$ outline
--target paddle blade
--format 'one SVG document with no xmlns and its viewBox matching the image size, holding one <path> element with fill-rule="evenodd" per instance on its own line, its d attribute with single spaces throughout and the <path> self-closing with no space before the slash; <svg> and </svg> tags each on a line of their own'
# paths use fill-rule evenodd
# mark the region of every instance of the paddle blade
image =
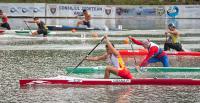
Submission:
<svg viewBox="0 0 200 103">
<path fill-rule="evenodd" d="M 124 45 L 125 44 L 129 44 L 129 38 L 125 38 L 127 39 L 123 40 Z"/>
</svg>

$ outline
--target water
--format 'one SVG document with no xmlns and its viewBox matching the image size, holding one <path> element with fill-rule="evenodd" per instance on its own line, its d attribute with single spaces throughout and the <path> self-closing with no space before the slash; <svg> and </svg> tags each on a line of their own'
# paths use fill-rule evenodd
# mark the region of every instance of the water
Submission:
<svg viewBox="0 0 200 103">
<path fill-rule="evenodd" d="M 76 66 L 88 52 L 90 50 L 95 46 L 99 39 L 93 40 L 94 39 L 85 40 L 79 39 L 77 35 L 54 35 L 50 36 L 46 39 L 38 37 L 6 35 L 0 36 L 0 99 L 0 103 L 97 103 L 156 103 L 183 103 L 181 102 L 190 103 L 198 103 L 200 95 L 200 86 L 163 86 L 143 85 L 107 86 L 103 85 L 97 86 L 86 86 L 62 85 L 44 86 L 21 88 L 19 86 L 19 79 L 52 77 L 60 75 L 66 75 L 64 68 L 70 66 Z M 150 19 L 140 20 L 127 20 L 123 19 L 119 20 L 112 20 L 98 20 L 100 26 L 106 25 L 112 28 L 117 27 L 117 25 L 123 25 L 123 28 L 132 29 L 165 29 L 166 25 L 165 20 Z M 155 74 L 149 73 L 138 74 L 138 73 L 133 75 L 137 78 L 155 77 L 164 78 L 172 78 L 176 77 L 183 78 L 200 78 L 198 73 L 159 73 Z M 200 59 L 199 57 L 172 57 L 170 59 L 170 64 L 173 66 L 200 67 L 199 63 Z M 199 20 L 177 19 L 179 23 L 179 28 L 186 29 L 198 29 Z M 113 37 L 112 41 L 116 44 L 116 48 L 121 49 L 131 49 L 130 45 L 125 45 L 121 42 L 124 38 L 120 37 Z M 10 22 L 14 25 L 10 25 L 15 29 L 22 29 L 26 28 L 21 19 L 11 18 Z M 71 21 L 64 19 L 47 19 L 48 24 L 68 24 L 70 23 L 75 24 L 75 21 Z M 190 48 L 195 47 L 199 50 L 198 39 L 194 39 L 197 37 L 191 37 L 189 41 L 187 37 L 185 42 Z M 93 62 L 84 61 L 81 66 L 99 66 L 106 65 L 105 61 Z M 105 46 L 101 44 L 91 55 L 99 55 L 103 53 Z M 103 74 L 89 75 L 79 75 L 71 74 L 75 76 L 103 78 Z M 129 58 L 130 62 L 126 63 L 131 66 L 133 62 L 133 58 Z M 150 66 L 161 66 L 160 62 Z M 137 62 L 141 61 L 141 58 L 137 57 L 136 56 Z M 160 46 L 164 46 L 161 42 Z M 134 45 L 134 49 L 138 47 Z M 34 28 L 34 25 L 29 25 Z"/>
<path fill-rule="evenodd" d="M 81 60 L 88 52 L 87 50 L 81 50 L 77 51 L 69 50 L 0 50 L 0 56 L 1 60 L 0 63 L 1 71 L 1 75 L 0 82 L 1 80 L 0 102 L 33 102 L 52 103 L 59 102 L 57 103 L 68 102 L 87 102 L 91 103 L 95 102 L 99 102 L 114 103 L 112 102 L 122 103 L 143 102 L 154 103 L 167 102 L 165 103 L 178 102 L 198 102 L 200 94 L 199 91 L 199 86 L 141 86 L 139 85 L 133 86 L 75 86 L 71 85 L 67 86 L 42 86 L 20 89 L 18 80 L 28 78 L 36 78 L 51 77 L 66 74 L 64 70 L 65 66 L 73 66 L 77 65 L 77 62 Z M 185 78 L 193 76 L 195 78 L 199 77 L 199 74 L 176 74 L 166 74 L 170 77 L 180 77 Z M 85 62 L 80 66 L 88 66 L 105 65 L 105 62 Z M 154 74 L 134 74 L 135 77 L 139 78 L 150 77 L 154 77 Z M 93 55 L 101 54 L 103 50 L 97 50 Z M 167 75 L 165 74 L 158 74 L 155 76 L 163 78 L 163 75 Z M 103 73 L 97 76 L 93 75 L 93 77 L 103 77 Z M 186 61 L 186 65 L 183 61 L 182 64 L 183 65 L 191 66 Z"/>
<path fill-rule="evenodd" d="M 174 23 L 178 29 L 199 29 L 200 25 L 200 19 L 167 19 L 149 18 L 133 18 L 129 19 L 125 18 L 126 19 L 92 19 L 91 22 L 92 27 L 104 28 L 106 26 L 109 28 L 118 28 L 119 24 L 120 26 L 121 24 L 123 29 L 140 30 L 151 30 L 162 29 L 166 29 L 168 24 L 170 23 Z M 79 19 L 58 19 L 52 18 L 54 19 L 41 19 L 44 21 L 49 25 L 61 25 L 76 26 L 77 21 L 79 21 Z M 10 26 L 14 29 L 28 29 L 24 23 L 23 21 L 26 20 L 31 20 L 33 19 L 19 18 L 10 18 L 10 24 L 13 24 Z M 36 25 L 32 24 L 29 24 L 30 27 L 36 28 Z"/>
</svg>

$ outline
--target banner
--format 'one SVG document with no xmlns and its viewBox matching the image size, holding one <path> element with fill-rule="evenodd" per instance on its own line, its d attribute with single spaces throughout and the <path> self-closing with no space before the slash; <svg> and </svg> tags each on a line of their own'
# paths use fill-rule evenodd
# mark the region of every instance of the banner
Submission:
<svg viewBox="0 0 200 103">
<path fill-rule="evenodd" d="M 33 16 L 44 17 L 75 17 L 82 14 L 82 10 L 86 10 L 90 13 L 92 17 L 97 18 L 116 18 L 141 17 L 170 18 L 200 18 L 200 5 L 90 5 L 70 4 L 55 4 L 35 3 L 0 3 L 0 9 L 4 11 L 8 16 L 18 17 L 22 16 L 35 17 Z"/>
<path fill-rule="evenodd" d="M 8 16 L 15 16 L 13 17 L 22 16 L 27 16 L 32 17 L 36 16 L 45 17 L 45 4 L 43 3 L 0 3 L 0 9 L 4 11 L 7 15 Z"/>
<path fill-rule="evenodd" d="M 100 18 L 104 17 L 105 18 L 114 18 L 115 14 L 113 13 L 115 13 L 115 9 L 113 8 L 116 8 L 112 6 L 100 5 L 81 5 L 65 4 L 48 4 L 47 7 L 47 16 L 50 17 L 75 17 L 79 15 L 82 15 L 82 11 L 85 10 L 87 10 L 92 17 L 96 17 Z"/>
<path fill-rule="evenodd" d="M 166 12 L 167 10 L 166 14 L 167 16 L 165 17 L 170 18 L 200 18 L 200 5 L 168 5 L 170 6 L 166 6 Z"/>
<path fill-rule="evenodd" d="M 165 7 L 163 6 L 146 6 L 142 5 L 140 6 L 117 6 L 116 9 L 116 17 L 144 17 L 148 16 L 155 17 L 165 17 Z"/>
</svg>

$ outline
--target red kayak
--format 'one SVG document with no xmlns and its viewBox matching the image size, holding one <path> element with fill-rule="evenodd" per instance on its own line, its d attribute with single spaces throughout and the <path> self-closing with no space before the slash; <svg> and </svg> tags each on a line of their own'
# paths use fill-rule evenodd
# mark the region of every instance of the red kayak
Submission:
<svg viewBox="0 0 200 103">
<path fill-rule="evenodd" d="M 0 30 L 0 34 L 6 31 L 4 30 Z"/>
<path fill-rule="evenodd" d="M 180 79 L 173 78 L 167 79 L 163 78 L 157 79 L 159 78 L 151 78 L 133 79 L 96 79 L 80 78 L 65 76 L 60 76 L 51 78 L 35 79 L 24 79 L 19 81 L 20 85 L 20 87 L 23 87 L 29 85 L 33 85 L 31 86 L 38 85 L 70 85 L 68 84 L 75 85 L 200 85 L 200 79 L 188 79 L 184 78 Z"/>
<path fill-rule="evenodd" d="M 148 53 L 148 51 L 144 49 L 140 49 L 136 50 L 133 50 L 135 51 L 129 50 L 119 50 L 120 54 L 123 56 L 138 55 L 147 55 Z M 200 56 L 200 52 L 165 52 L 169 55 L 178 56 Z"/>
</svg>

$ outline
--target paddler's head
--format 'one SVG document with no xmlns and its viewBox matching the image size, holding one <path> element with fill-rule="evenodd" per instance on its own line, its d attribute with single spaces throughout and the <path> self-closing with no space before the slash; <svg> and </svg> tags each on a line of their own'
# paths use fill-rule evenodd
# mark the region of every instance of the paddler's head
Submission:
<svg viewBox="0 0 200 103">
<path fill-rule="evenodd" d="M 2 9 L 1 11 L 0 9 L 0 15 L 4 14 L 3 13 Z"/>
<path fill-rule="evenodd" d="M 87 10 L 84 9 L 83 11 L 83 15 L 86 15 L 87 14 Z"/>
<path fill-rule="evenodd" d="M 168 26 L 168 29 L 172 31 L 177 27 L 172 23 L 171 22 Z"/>
<path fill-rule="evenodd" d="M 146 50 L 147 49 L 150 47 L 150 41 L 151 40 L 147 39 L 143 41 L 142 40 L 143 46 Z"/>
<path fill-rule="evenodd" d="M 106 45 L 105 47 L 108 54 L 112 54 L 112 52 L 110 48 L 109 48 L 107 44 Z M 114 44 L 112 43 L 111 43 L 114 48 L 115 48 Z"/>
<path fill-rule="evenodd" d="M 37 23 L 41 22 L 40 21 L 38 17 L 34 17 L 33 20 Z"/>
</svg>

